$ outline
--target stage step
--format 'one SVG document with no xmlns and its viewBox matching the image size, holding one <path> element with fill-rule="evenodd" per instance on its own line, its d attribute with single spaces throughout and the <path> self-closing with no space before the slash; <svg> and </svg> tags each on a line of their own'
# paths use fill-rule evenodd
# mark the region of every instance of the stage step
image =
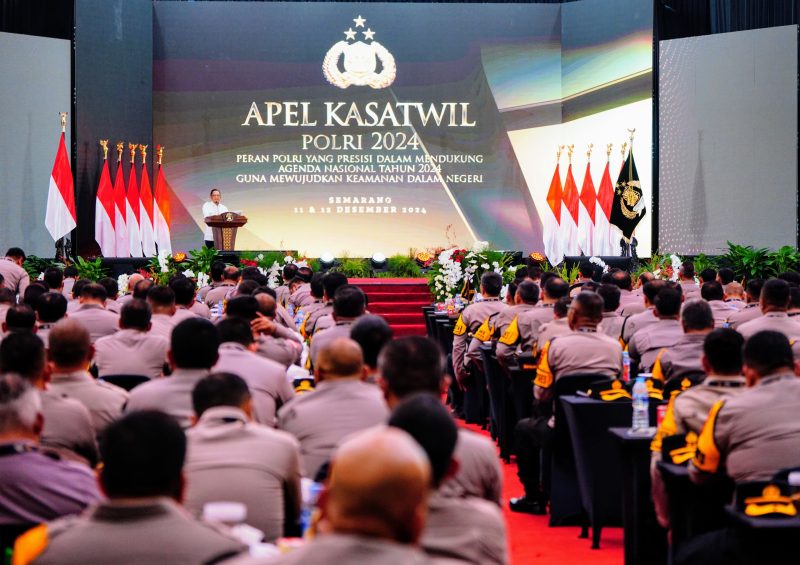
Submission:
<svg viewBox="0 0 800 565">
<path fill-rule="evenodd" d="M 432 297 L 428 288 L 426 279 L 350 279 L 349 282 L 360 287 L 368 297 L 368 308 L 371 313 L 384 317 L 392 329 L 395 337 L 414 335 L 426 336 L 426 327 L 422 307 L 432 304 Z"/>
</svg>

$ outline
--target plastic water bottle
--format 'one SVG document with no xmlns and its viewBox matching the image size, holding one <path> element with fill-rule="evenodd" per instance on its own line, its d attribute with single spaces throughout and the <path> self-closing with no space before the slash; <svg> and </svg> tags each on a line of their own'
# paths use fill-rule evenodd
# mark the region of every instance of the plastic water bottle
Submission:
<svg viewBox="0 0 800 565">
<path fill-rule="evenodd" d="M 316 507 L 317 500 L 322 489 L 323 485 L 306 478 L 301 478 L 301 485 L 302 502 L 300 518 L 301 529 L 304 536 L 311 525 L 313 518 L 313 514 Z"/>
<path fill-rule="evenodd" d="M 644 377 L 638 377 L 635 381 L 632 391 L 632 404 L 633 408 L 632 427 L 632 432 L 648 430 L 650 424 L 649 419 L 649 396 Z"/>
<path fill-rule="evenodd" d="M 623 351 L 622 358 L 623 369 L 622 374 L 622 381 L 626 383 L 630 381 L 631 369 L 630 371 L 631 362 L 628 350 Z"/>
</svg>

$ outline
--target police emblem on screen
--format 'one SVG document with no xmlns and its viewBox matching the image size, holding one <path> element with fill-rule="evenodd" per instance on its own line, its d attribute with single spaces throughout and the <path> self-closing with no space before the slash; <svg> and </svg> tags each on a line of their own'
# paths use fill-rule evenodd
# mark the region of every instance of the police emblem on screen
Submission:
<svg viewBox="0 0 800 565">
<path fill-rule="evenodd" d="M 331 47 L 325 56 L 322 67 L 325 78 L 331 84 L 340 88 L 345 89 L 352 85 L 357 86 L 368 86 L 375 89 L 386 88 L 394 82 L 396 75 L 396 67 L 394 57 L 386 48 L 374 39 L 376 32 L 365 26 L 366 19 L 359 16 L 353 19 L 355 30 L 351 27 L 343 33 L 346 39 L 338 42 Z"/>
</svg>

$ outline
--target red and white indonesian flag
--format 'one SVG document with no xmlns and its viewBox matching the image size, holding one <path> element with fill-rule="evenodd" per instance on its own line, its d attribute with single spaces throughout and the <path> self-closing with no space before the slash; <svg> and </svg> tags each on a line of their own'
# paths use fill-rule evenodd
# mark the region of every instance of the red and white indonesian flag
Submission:
<svg viewBox="0 0 800 565">
<path fill-rule="evenodd" d="M 562 243 L 562 247 L 564 255 L 576 256 L 580 254 L 580 246 L 578 240 L 579 196 L 577 188 L 572 171 L 572 166 L 570 163 L 568 170 L 563 192 L 563 206 L 562 210 L 560 235 Z"/>
<path fill-rule="evenodd" d="M 153 217 L 154 211 L 153 202 L 153 198 L 146 164 L 143 164 L 141 177 L 139 225 L 141 236 L 142 248 L 146 257 L 151 257 L 156 255 L 155 237 L 153 225 Z"/>
<path fill-rule="evenodd" d="M 115 220 L 114 190 L 111 182 L 107 159 L 104 159 L 96 196 L 95 229 L 95 238 L 101 250 L 102 255 L 108 257 L 116 256 L 116 249 L 115 230 L 114 226 Z"/>
<path fill-rule="evenodd" d="M 559 231 L 562 207 L 562 191 L 559 168 L 559 163 L 557 162 L 546 199 L 548 206 L 544 213 L 543 226 L 543 236 L 544 250 L 548 260 L 553 265 L 557 265 L 563 258 L 563 252 L 559 235 Z"/>
<path fill-rule="evenodd" d="M 130 246 L 126 223 L 126 216 L 127 202 L 123 171 L 120 160 L 118 166 L 115 178 L 114 191 L 115 219 L 114 223 L 116 240 L 115 248 L 116 252 L 115 255 L 119 257 L 128 257 L 130 253 Z"/>
<path fill-rule="evenodd" d="M 156 182 L 155 192 L 154 223 L 155 238 L 159 252 L 165 251 L 172 254 L 170 230 L 170 194 L 171 190 L 163 174 L 163 167 L 159 164 Z"/>
<path fill-rule="evenodd" d="M 591 176 L 590 163 L 587 162 L 585 174 L 580 195 L 580 201 L 578 225 L 578 234 L 579 244 L 583 252 L 586 256 L 590 256 L 595 253 L 593 244 L 594 236 L 596 208 L 597 197 Z"/>
<path fill-rule="evenodd" d="M 610 175 L 609 164 L 607 161 L 598 191 L 596 207 L 594 237 L 594 245 L 593 254 L 599 256 L 615 255 L 615 246 L 611 234 L 610 217 L 614 196 L 614 190 L 612 181 Z"/>
<path fill-rule="evenodd" d="M 135 171 L 135 162 L 132 162 L 129 174 L 129 179 L 127 192 L 126 213 L 130 255 L 134 257 L 143 257 L 139 223 L 140 209 L 141 207 L 138 184 Z"/>
<path fill-rule="evenodd" d="M 73 179 L 65 144 L 65 135 L 62 131 L 49 184 L 46 212 L 45 225 L 54 240 L 60 239 L 76 227 L 76 211 Z"/>
</svg>

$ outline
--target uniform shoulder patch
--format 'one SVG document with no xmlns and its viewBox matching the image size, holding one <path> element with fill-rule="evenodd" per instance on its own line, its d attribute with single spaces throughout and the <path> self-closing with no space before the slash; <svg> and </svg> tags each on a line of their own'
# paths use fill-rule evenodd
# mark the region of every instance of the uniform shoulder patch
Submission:
<svg viewBox="0 0 800 565">
<path fill-rule="evenodd" d="M 494 332 L 492 327 L 489 322 L 490 318 L 491 317 L 487 317 L 481 325 L 475 332 L 474 337 L 480 341 L 486 342 L 486 341 L 490 340 Z"/>
<path fill-rule="evenodd" d="M 26 565 L 31 563 L 43 553 L 49 544 L 48 529 L 47 524 L 41 524 L 22 534 L 15 542 L 11 564 L 14 565 Z"/>
<path fill-rule="evenodd" d="M 459 315 L 459 317 L 453 330 L 453 334 L 457 336 L 463 336 L 467 331 L 467 327 L 463 320 L 463 315 Z"/>
<path fill-rule="evenodd" d="M 501 337 L 499 341 L 505 345 L 512 346 L 516 344 L 519 339 L 519 335 L 518 316 L 515 316 L 510 324 Z"/>
<path fill-rule="evenodd" d="M 719 400 L 712 406 L 697 442 L 697 450 L 692 464 L 699 470 L 709 473 L 716 473 L 719 468 L 721 456 L 714 437 L 716 422 L 718 414 L 721 409 L 724 405 L 724 400 Z"/>
</svg>

